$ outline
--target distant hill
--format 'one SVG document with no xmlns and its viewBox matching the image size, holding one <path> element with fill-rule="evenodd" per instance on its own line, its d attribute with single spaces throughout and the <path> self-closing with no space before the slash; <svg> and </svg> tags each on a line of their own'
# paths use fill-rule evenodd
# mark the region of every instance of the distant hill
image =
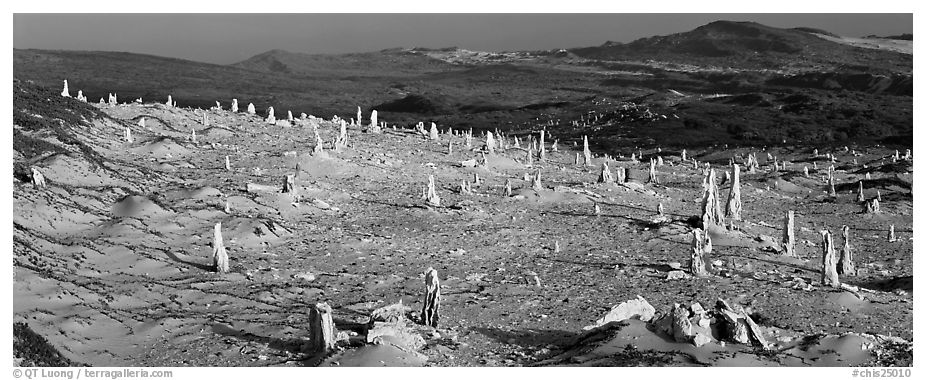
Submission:
<svg viewBox="0 0 926 380">
<path fill-rule="evenodd" d="M 389 94 L 381 94 L 370 79 L 298 76 L 282 71 L 248 69 L 243 67 L 202 63 L 186 60 L 123 52 L 28 50 L 14 49 L 14 78 L 31 81 L 52 88 L 60 88 L 64 79 L 68 79 L 72 96 L 81 89 L 90 102 L 95 102 L 111 93 L 118 93 L 119 100 L 125 102 L 140 98 L 147 102 L 164 102 L 169 95 L 183 107 L 212 108 L 218 100 L 226 109 L 233 98 L 237 98 L 242 108 L 253 102 L 259 113 L 263 113 L 271 105 L 281 112 L 291 110 L 297 115 L 301 112 L 318 115 L 333 114 L 344 109 L 343 104 L 365 105 L 387 99 Z"/>
<path fill-rule="evenodd" d="M 404 49 L 389 49 L 376 52 L 341 54 L 316 54 L 296 53 L 283 50 L 275 49 L 254 56 L 246 60 L 230 65 L 234 67 L 267 72 L 283 73 L 297 75 L 380 76 L 385 74 L 394 75 L 417 75 L 434 72 L 440 72 L 458 70 L 459 66 L 455 65 Z"/>
<path fill-rule="evenodd" d="M 899 40 L 912 41 L 914 36 L 910 33 L 905 33 L 900 35 L 884 36 L 871 35 L 864 37 L 867 38 L 877 38 L 890 39 Z"/>
<path fill-rule="evenodd" d="M 897 53 L 852 47 L 823 39 L 815 34 L 834 35 L 821 30 L 810 28 L 781 29 L 751 22 L 716 21 L 687 32 L 639 39 L 626 44 L 609 42 L 600 46 L 571 49 L 572 53 L 585 58 L 604 60 L 654 60 L 712 66 L 754 69 L 807 70 L 833 69 L 848 66 L 859 68 L 875 73 L 908 72 L 912 69 L 912 57 Z"/>
</svg>

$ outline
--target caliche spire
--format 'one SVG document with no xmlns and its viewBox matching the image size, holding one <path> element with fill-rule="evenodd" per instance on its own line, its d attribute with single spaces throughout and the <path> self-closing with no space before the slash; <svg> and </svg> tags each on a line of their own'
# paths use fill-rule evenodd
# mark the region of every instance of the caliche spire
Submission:
<svg viewBox="0 0 926 380">
<path fill-rule="evenodd" d="M 213 255 L 213 262 L 215 270 L 220 273 L 227 273 L 229 270 L 229 261 L 226 250 L 224 246 L 221 230 L 221 223 L 217 223 L 214 228 Z"/>
</svg>

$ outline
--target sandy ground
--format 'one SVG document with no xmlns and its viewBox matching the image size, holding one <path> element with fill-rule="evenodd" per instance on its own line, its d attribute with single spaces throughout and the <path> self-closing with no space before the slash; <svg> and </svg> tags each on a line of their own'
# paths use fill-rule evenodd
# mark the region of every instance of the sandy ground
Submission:
<svg viewBox="0 0 926 380">
<path fill-rule="evenodd" d="M 333 308 L 336 327 L 359 337 L 372 310 L 399 301 L 420 312 L 424 290 L 423 273 L 429 266 L 438 270 L 442 284 L 441 324 L 417 355 L 380 346 L 347 347 L 326 358 L 325 365 L 366 365 L 509 366 L 545 364 L 625 365 L 634 361 L 619 359 L 631 342 L 639 350 L 665 354 L 652 365 L 850 365 L 873 360 L 874 333 L 912 340 L 912 166 L 890 165 L 890 150 L 854 146 L 858 156 L 836 149 L 837 201 L 826 198 L 824 173 L 829 161 L 803 150 L 722 149 L 688 154 L 723 170 L 732 155 L 757 151 L 762 168 L 755 174 L 743 174 L 744 219 L 736 232 L 716 235 L 710 261 L 720 260 L 710 278 L 665 280 L 673 262 L 688 265 L 691 216 L 699 214 L 701 171 L 679 161 L 679 152 L 647 150 L 644 155 L 662 155 L 667 163 L 658 168 L 659 184 L 645 184 L 647 164 L 617 158 L 608 166 L 630 168 L 631 186 L 595 184 L 603 157 L 596 157 L 591 168 L 573 164 L 578 147 L 560 140 L 560 152 L 547 152 L 547 160 L 526 166 L 524 149 L 508 148 L 489 156 L 489 168 L 460 166 L 463 161 L 476 158 L 484 140 L 476 134 L 473 149 L 465 149 L 463 137 L 442 134 L 438 142 L 401 128 L 374 135 L 350 125 L 348 146 L 341 154 L 330 150 L 338 129 L 334 122 L 318 121 L 327 157 L 311 156 L 315 142 L 309 122 L 269 126 L 256 116 L 209 110 L 210 126 L 201 125 L 202 112 L 153 104 L 102 106 L 105 112 L 132 125 L 133 143 L 124 142 L 121 124 L 98 122 L 81 137 L 106 158 L 109 168 L 96 168 L 79 155 L 48 157 L 35 164 L 45 175 L 50 186 L 14 183 L 14 320 L 26 322 L 71 359 L 94 365 L 262 366 L 319 364 L 301 348 L 309 340 L 307 305 L 326 300 Z M 594 346 L 577 347 L 570 343 L 615 304 L 643 295 L 661 313 L 676 303 L 712 305 L 719 297 L 744 305 L 787 359 L 757 354 L 751 348 L 715 343 L 702 347 L 670 342 L 635 322 Z M 842 224 L 848 226 L 859 274 L 842 281 L 868 289 L 858 295 L 821 286 L 821 228 L 832 231 L 838 249 Z M 782 219 L 788 210 L 796 211 L 797 259 L 763 249 L 781 238 Z M 212 271 L 212 232 L 220 221 L 232 271 L 224 275 Z M 854 193 L 865 166 L 872 170 L 864 194 L 871 199 L 880 190 L 882 215 L 862 214 Z M 442 206 L 426 208 L 420 197 L 429 175 L 434 175 Z M 297 174 L 299 199 L 279 191 L 287 174 Z M 766 152 L 791 162 L 786 170 L 773 174 L 766 163 Z M 544 189 L 536 192 L 524 178 L 541 170 Z M 459 193 L 460 183 L 481 177 L 470 195 Z M 663 203 L 669 221 L 653 224 L 658 203 Z M 801 170 L 815 160 L 821 169 L 804 178 Z M 807 336 L 819 338 L 802 349 L 794 347 Z M 898 240 L 888 243 L 887 229 L 894 224 Z M 502 195 L 507 179 L 512 183 L 514 197 Z M 729 185 L 720 185 L 721 200 L 725 202 Z"/>
</svg>

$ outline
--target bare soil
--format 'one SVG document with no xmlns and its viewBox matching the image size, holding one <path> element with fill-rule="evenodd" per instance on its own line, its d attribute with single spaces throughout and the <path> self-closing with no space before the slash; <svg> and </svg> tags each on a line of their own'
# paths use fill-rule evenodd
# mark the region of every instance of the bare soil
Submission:
<svg viewBox="0 0 926 380">
<path fill-rule="evenodd" d="M 302 349 L 309 338 L 307 305 L 326 300 L 332 307 L 337 328 L 362 337 L 371 310 L 399 301 L 420 311 L 426 268 L 436 268 L 442 283 L 441 323 L 427 334 L 426 358 L 352 342 L 324 360 L 325 365 L 519 366 L 526 365 L 856 365 L 878 360 L 875 348 L 862 349 L 875 333 L 912 340 L 912 166 L 891 162 L 892 149 L 854 146 L 857 155 L 830 147 L 819 152 L 836 154 L 837 200 L 826 197 L 825 169 L 831 163 L 807 149 L 703 148 L 686 153 L 723 171 L 731 157 L 757 151 L 762 166 L 756 174 L 742 174 L 743 219 L 738 231 L 716 236 L 709 261 L 720 261 L 709 278 L 666 280 L 671 263 L 688 264 L 690 234 L 701 200 L 702 171 L 679 161 L 680 149 L 644 150 L 645 157 L 661 155 L 667 164 L 658 167 L 659 184 L 644 183 L 649 163 L 617 158 L 607 163 L 629 168 L 634 186 L 595 184 L 602 158 L 597 153 L 592 168 L 573 164 L 579 148 L 560 141 L 560 152 L 547 152 L 547 160 L 526 167 L 524 149 L 508 148 L 488 156 L 489 168 L 462 168 L 460 162 L 481 157 L 482 136 L 475 136 L 473 149 L 465 149 L 463 137 L 442 134 L 437 142 L 403 128 L 372 134 L 350 125 L 348 147 L 340 154 L 330 149 L 339 128 L 334 122 L 316 121 L 329 158 L 311 156 L 315 142 L 309 122 L 267 126 L 262 117 L 238 113 L 169 108 L 157 103 L 99 107 L 113 119 L 91 119 L 89 126 L 68 125 L 76 137 L 100 156 L 107 167 L 96 165 L 80 149 L 27 157 L 17 152 L 17 163 L 38 167 L 50 185 L 39 189 L 17 177 L 14 183 L 14 317 L 44 337 L 70 360 L 100 366 L 238 366 L 317 365 L 320 360 Z M 613 306 L 642 294 L 661 313 L 676 303 L 712 305 L 719 297 L 742 305 L 778 346 L 777 356 L 730 344 L 701 347 L 670 342 L 634 322 L 590 345 L 576 346 L 584 330 Z M 868 290 L 858 294 L 821 286 L 821 229 L 832 231 L 839 248 L 841 226 L 847 225 L 859 273 L 842 281 Z M 795 210 L 798 258 L 784 258 L 757 240 L 763 234 L 779 241 L 786 211 Z M 212 230 L 221 221 L 232 272 L 222 275 L 212 271 Z M 882 215 L 863 214 L 854 192 L 867 171 L 865 198 L 880 190 Z M 429 175 L 435 176 L 441 207 L 425 207 L 420 195 Z M 300 199 L 279 192 L 286 174 L 296 173 Z M 524 174 L 542 172 L 543 191 L 532 190 Z M 766 152 L 790 163 L 784 171 L 772 172 Z M 31 138 L 66 146 L 41 131 L 20 131 Z M 468 196 L 457 189 L 476 174 L 482 179 Z M 663 204 L 670 221 L 655 224 L 657 204 Z M 820 169 L 803 179 L 802 169 L 815 161 Z M 511 180 L 515 197 L 503 196 L 505 181 Z M 124 127 L 131 127 L 134 143 L 122 141 Z M 898 241 L 888 242 L 887 229 L 894 224 Z M 201 125 L 202 112 L 209 112 L 210 126 Z M 725 202 L 729 185 L 721 185 L 721 197 Z M 232 170 L 224 170 L 225 156 L 229 156 Z M 796 278 L 812 286 L 800 288 Z"/>
</svg>

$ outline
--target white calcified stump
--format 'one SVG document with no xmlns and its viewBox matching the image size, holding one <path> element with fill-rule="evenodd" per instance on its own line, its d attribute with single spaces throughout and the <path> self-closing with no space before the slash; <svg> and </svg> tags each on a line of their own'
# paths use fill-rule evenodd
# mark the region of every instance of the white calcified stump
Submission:
<svg viewBox="0 0 926 380">
<path fill-rule="evenodd" d="M 436 124 L 432 122 L 430 126 L 429 133 L 429 139 L 432 140 L 439 140 L 439 133 Z"/>
<path fill-rule="evenodd" d="M 146 128 L 146 119 L 143 117 L 139 120 L 138 125 L 141 128 Z"/>
<path fill-rule="evenodd" d="M 712 241 L 710 235 L 706 230 L 702 236 L 703 240 L 702 241 L 702 245 L 704 254 L 710 254 L 712 251 Z"/>
<path fill-rule="evenodd" d="M 294 118 L 292 113 L 291 110 L 288 110 L 287 113 L 287 121 L 291 121 L 290 122 L 294 121 Z"/>
<path fill-rule="evenodd" d="M 268 108 L 268 115 L 265 121 L 269 124 L 274 124 L 276 123 L 276 119 L 274 113 L 274 109 L 272 106 Z"/>
<path fill-rule="evenodd" d="M 317 155 L 325 153 L 324 152 L 323 145 L 323 141 L 320 136 L 317 126 L 316 125 L 313 129 L 315 141 L 315 145 L 313 149 L 313 155 Z"/>
<path fill-rule="evenodd" d="M 133 141 L 131 130 L 127 125 L 125 128 L 124 134 L 124 138 L 125 142 L 130 143 L 134 142 Z"/>
<path fill-rule="evenodd" d="M 197 137 L 195 128 L 192 128 L 191 126 L 191 142 L 194 144 L 198 143 L 197 142 Z"/>
<path fill-rule="evenodd" d="M 656 174 L 656 160 L 651 158 L 650 162 L 649 175 L 649 182 L 654 184 L 658 184 L 658 182 Z"/>
<path fill-rule="evenodd" d="M 512 195 L 512 186 L 510 178 L 508 179 L 506 179 L 506 181 L 504 191 L 504 196 L 509 197 L 513 196 Z"/>
<path fill-rule="evenodd" d="M 449 142 L 448 143 L 447 155 L 452 155 L 453 153 L 453 141 Z"/>
<path fill-rule="evenodd" d="M 888 241 L 891 242 L 896 242 L 897 240 L 895 233 L 895 227 L 892 223 L 889 228 Z"/>
<path fill-rule="evenodd" d="M 833 198 L 836 198 L 837 194 L 835 188 L 835 181 L 834 177 L 833 172 L 831 169 L 828 173 L 828 195 Z"/>
<path fill-rule="evenodd" d="M 219 101 L 216 101 L 216 105 L 215 108 L 217 111 L 221 111 L 222 109 L 222 108 Z"/>
<path fill-rule="evenodd" d="M 575 157 L 574 165 L 578 166 L 580 162 L 579 156 L 580 158 L 580 156 L 578 152 L 576 152 Z"/>
<path fill-rule="evenodd" d="M 583 153 L 585 162 L 584 163 L 587 168 L 591 165 L 591 153 L 589 147 L 587 136 L 583 136 Z"/>
<path fill-rule="evenodd" d="M 249 103 L 247 109 L 247 113 L 250 114 L 256 114 L 256 109 L 253 103 Z"/>
<path fill-rule="evenodd" d="M 232 100 L 231 111 L 232 113 L 236 113 L 239 111 L 237 98 Z"/>
<path fill-rule="evenodd" d="M 42 188 L 46 187 L 46 182 L 44 177 L 39 170 L 35 167 L 31 167 L 31 177 L 33 185 L 37 188 Z"/>
<path fill-rule="evenodd" d="M 602 162 L 601 172 L 597 182 L 602 183 L 614 183 L 614 179 L 610 170 L 606 162 Z"/>
<path fill-rule="evenodd" d="M 284 193 L 290 193 L 294 197 L 298 197 L 298 189 L 295 182 L 295 174 L 287 174 L 284 178 L 283 184 L 281 192 Z"/>
<path fill-rule="evenodd" d="M 747 159 L 747 163 L 746 165 L 748 174 L 749 173 L 755 173 L 758 167 L 758 162 L 755 153 L 749 153 Z"/>
<path fill-rule="evenodd" d="M 168 95 L 167 102 L 166 100 L 165 104 L 167 107 L 171 107 L 175 104 L 174 103 L 172 99 L 171 95 Z"/>
<path fill-rule="evenodd" d="M 558 140 L 554 140 L 553 144 L 551 146 L 551 151 L 554 152 L 558 152 Z"/>
<path fill-rule="evenodd" d="M 361 107 L 358 106 L 357 109 L 356 119 L 355 121 L 357 126 L 362 126 L 362 114 Z"/>
<path fill-rule="evenodd" d="M 616 182 L 619 184 L 623 184 L 626 182 L 627 174 L 626 168 L 622 167 L 617 167 L 616 174 Z"/>
<path fill-rule="evenodd" d="M 857 201 L 860 202 L 865 202 L 863 183 L 860 179 L 857 195 Z"/>
<path fill-rule="evenodd" d="M 726 217 L 737 221 L 741 220 L 742 206 L 741 198 L 740 175 L 739 164 L 734 164 L 733 167 L 732 181 L 725 210 Z"/>
<path fill-rule="evenodd" d="M 520 143 L 520 139 L 516 136 L 515 135 L 514 142 L 514 148 L 519 149 L 521 148 Z"/>
<path fill-rule="evenodd" d="M 830 232 L 826 230 L 821 230 L 823 255 L 822 282 L 824 286 L 830 286 L 834 288 L 840 288 L 840 283 L 837 271 L 837 259 L 833 245 Z"/>
<path fill-rule="evenodd" d="M 478 173 L 473 173 L 473 184 L 477 185 L 477 187 L 480 183 L 480 179 Z"/>
<path fill-rule="evenodd" d="M 82 90 L 79 90 L 78 92 L 77 99 L 81 101 L 86 102 L 87 100 L 87 98 L 83 95 Z"/>
<path fill-rule="evenodd" d="M 227 200 L 225 201 L 224 212 L 227 213 L 231 213 L 230 205 L 228 201 Z"/>
<path fill-rule="evenodd" d="M 545 159 L 546 154 L 545 141 L 545 131 L 541 130 L 540 134 L 539 147 L 539 161 L 544 161 Z"/>
<path fill-rule="evenodd" d="M 704 260 L 704 256 L 705 252 L 704 247 L 704 241 L 702 237 L 702 230 L 698 229 L 694 229 L 692 232 L 689 271 L 692 276 L 699 277 L 704 277 L 709 275 Z"/>
<path fill-rule="evenodd" d="M 683 162 L 687 161 L 687 152 L 684 148 L 681 154 L 681 161 Z"/>
<path fill-rule="evenodd" d="M 664 161 L 662 157 L 661 156 L 657 156 L 656 163 L 659 166 L 664 166 Z"/>
<path fill-rule="evenodd" d="M 214 228 L 213 255 L 213 264 L 216 271 L 220 273 L 227 273 L 229 270 L 229 260 L 223 241 L 221 230 L 221 223 L 217 223 Z"/>
<path fill-rule="evenodd" d="M 839 260 L 837 266 L 837 273 L 840 275 L 848 275 L 853 276 L 857 274 L 857 272 L 853 260 L 848 238 L 849 227 L 843 224 L 842 230 L 842 234 L 844 242 L 843 246 L 841 250 Z"/>
<path fill-rule="evenodd" d="M 372 110 L 370 118 L 371 122 L 370 121 L 371 130 L 378 130 L 378 113 L 376 110 Z"/>
<path fill-rule="evenodd" d="M 344 120 L 340 120 L 339 125 L 339 134 L 337 140 L 336 140 L 341 147 L 346 146 L 348 137 L 347 129 L 347 125 L 345 121 Z"/>
<path fill-rule="evenodd" d="M 809 170 L 807 166 L 804 166 L 803 169 L 803 175 L 805 178 L 809 178 L 810 177 Z"/>
<path fill-rule="evenodd" d="M 440 284 L 437 271 L 429 267 L 425 273 L 425 295 L 421 314 L 422 324 L 437 328 L 440 318 L 440 303 L 441 299 Z"/>
<path fill-rule="evenodd" d="M 540 169 L 538 169 L 535 176 L 532 179 L 532 189 L 536 191 L 540 191 L 544 189 L 543 188 L 541 180 L 541 174 Z"/>
<path fill-rule="evenodd" d="M 437 194 L 433 175 L 429 175 L 428 180 L 428 184 L 425 190 L 425 200 L 427 205 L 436 207 L 440 207 L 440 198 Z"/>
<path fill-rule="evenodd" d="M 705 230 L 710 226 L 724 227 L 724 217 L 720 209 L 714 170 L 710 169 L 702 183 L 704 193 L 701 206 L 701 215 L 702 225 Z"/>
<path fill-rule="evenodd" d="M 596 216 L 600 216 L 601 214 L 601 210 L 600 206 L 596 203 L 594 206 L 594 213 Z"/>
<path fill-rule="evenodd" d="M 64 82 L 63 89 L 61 93 L 61 96 L 66 97 L 71 97 L 69 93 L 68 84 L 67 80 L 65 78 Z"/>
<path fill-rule="evenodd" d="M 336 340 L 336 336 L 331 307 L 327 303 L 323 302 L 309 306 L 309 326 L 311 343 L 310 350 L 314 353 L 326 353 L 335 349 Z"/>
<path fill-rule="evenodd" d="M 665 215 L 663 203 L 661 202 L 659 202 L 656 209 L 658 217 L 659 216 L 663 216 Z"/>
<path fill-rule="evenodd" d="M 470 129 L 468 133 L 465 134 L 465 148 L 470 149 L 472 148 L 472 130 Z"/>
<path fill-rule="evenodd" d="M 488 158 L 484 151 L 483 153 L 482 151 L 481 156 L 482 159 L 480 165 L 483 169 L 489 169 Z"/>
<path fill-rule="evenodd" d="M 206 112 L 205 114 L 205 110 L 202 116 L 202 125 L 205 126 L 209 126 L 208 118 Z"/>
<path fill-rule="evenodd" d="M 794 228 L 794 211 L 789 210 L 784 221 L 783 237 L 782 238 L 783 256 L 796 257 L 795 244 L 796 243 Z"/>
<path fill-rule="evenodd" d="M 495 150 L 496 144 L 494 137 L 491 131 L 490 131 L 486 133 L 486 141 L 485 143 L 487 152 L 490 154 L 494 154 Z"/>
<path fill-rule="evenodd" d="M 526 152 L 526 154 L 525 158 L 526 164 L 524 164 L 528 167 L 532 167 L 533 165 L 533 155 L 534 155 L 533 151 L 532 146 L 529 146 Z"/>
<path fill-rule="evenodd" d="M 225 168 L 227 171 L 231 171 L 231 168 L 229 156 L 226 155 L 225 158 Z"/>
<path fill-rule="evenodd" d="M 876 192 L 876 196 L 875 200 L 876 199 L 880 202 L 882 201 L 881 196 L 880 190 L 877 190 Z"/>
</svg>

